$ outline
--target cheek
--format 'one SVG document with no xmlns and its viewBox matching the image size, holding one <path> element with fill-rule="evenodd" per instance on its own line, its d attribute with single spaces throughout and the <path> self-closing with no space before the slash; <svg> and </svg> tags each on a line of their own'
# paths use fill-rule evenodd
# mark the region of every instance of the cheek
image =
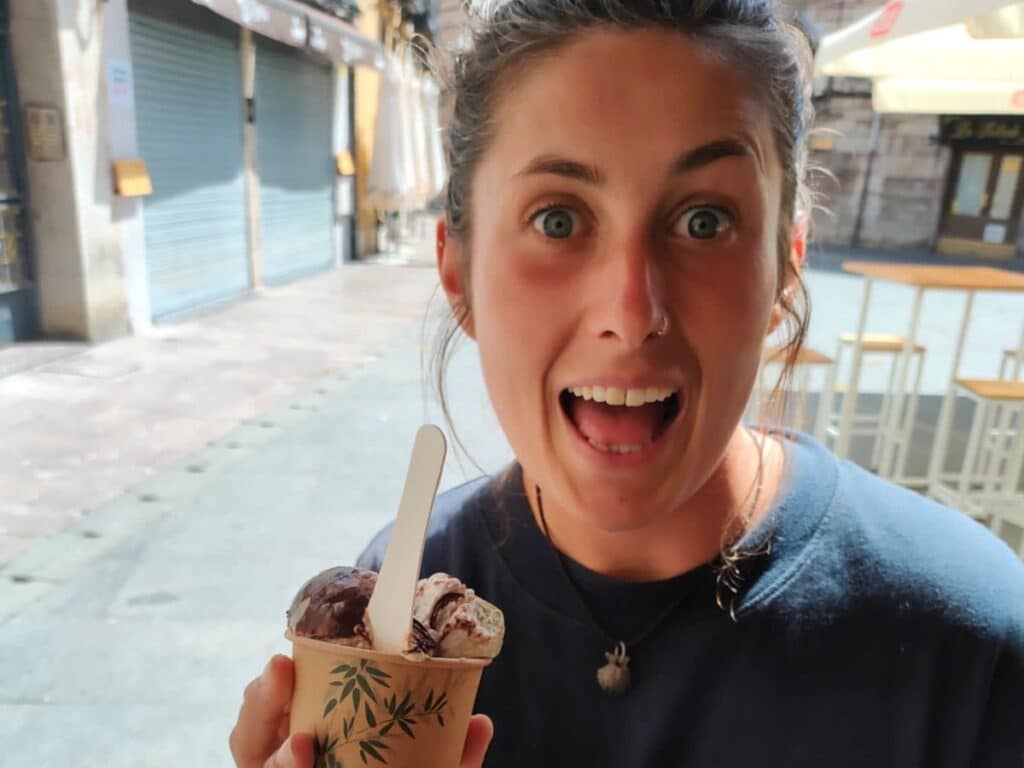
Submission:
<svg viewBox="0 0 1024 768">
<path fill-rule="evenodd" d="M 706 271 L 698 284 L 686 288 L 688 308 L 681 314 L 688 325 L 686 332 L 700 368 L 702 399 L 709 399 L 745 402 L 756 376 L 774 301 L 775 281 L 775 268 L 770 256 L 761 255 L 732 261 L 725 260 Z"/>
<path fill-rule="evenodd" d="M 558 312 L 558 286 L 524 265 L 525 259 L 517 259 L 515 254 L 492 245 L 482 244 L 475 257 L 472 278 L 474 327 L 482 367 L 488 390 L 499 418 L 510 433 L 517 433 L 516 425 L 526 413 L 536 413 L 538 404 L 545 396 L 546 375 L 559 351 L 563 319 Z"/>
</svg>

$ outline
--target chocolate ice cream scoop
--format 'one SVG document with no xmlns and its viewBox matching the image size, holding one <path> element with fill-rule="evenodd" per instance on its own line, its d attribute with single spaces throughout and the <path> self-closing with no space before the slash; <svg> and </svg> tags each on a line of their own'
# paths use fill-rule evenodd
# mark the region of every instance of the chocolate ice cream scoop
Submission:
<svg viewBox="0 0 1024 768">
<path fill-rule="evenodd" d="M 502 612 L 477 596 L 457 578 L 441 573 L 419 581 L 414 600 L 412 628 L 408 646 L 408 653 L 455 658 L 493 658 L 500 650 L 504 634 L 504 622 Z M 287 613 L 289 629 L 297 636 L 373 650 L 372 629 L 365 613 L 377 580 L 376 572 L 343 566 L 325 570 L 311 579 L 300 589 Z"/>
<path fill-rule="evenodd" d="M 377 574 L 371 571 L 342 566 L 328 569 L 313 577 L 300 589 L 287 613 L 289 628 L 298 636 L 330 641 L 370 649 L 371 641 L 364 623 L 365 610 L 376 583 Z"/>
</svg>

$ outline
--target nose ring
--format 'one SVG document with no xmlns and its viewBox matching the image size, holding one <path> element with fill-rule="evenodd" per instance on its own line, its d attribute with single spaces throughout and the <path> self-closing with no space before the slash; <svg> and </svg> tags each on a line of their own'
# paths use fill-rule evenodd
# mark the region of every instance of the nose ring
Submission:
<svg viewBox="0 0 1024 768">
<path fill-rule="evenodd" d="M 657 338 L 661 338 L 667 333 L 669 325 L 669 321 L 667 315 L 663 314 L 662 317 L 662 325 L 660 329 L 654 332 L 654 336 Z"/>
</svg>

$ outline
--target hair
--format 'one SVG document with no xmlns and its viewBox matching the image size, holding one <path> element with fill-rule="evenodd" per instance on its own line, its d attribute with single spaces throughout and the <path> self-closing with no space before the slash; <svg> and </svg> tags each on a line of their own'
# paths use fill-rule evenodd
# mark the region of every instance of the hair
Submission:
<svg viewBox="0 0 1024 768">
<path fill-rule="evenodd" d="M 587 31 L 605 28 L 619 30 L 670 29 L 704 45 L 756 82 L 769 110 L 775 147 L 784 172 L 776 249 L 780 277 L 776 299 L 784 314 L 782 330 L 785 341 L 776 354 L 783 367 L 761 416 L 773 411 L 773 420 L 784 424 L 790 383 L 809 323 L 810 303 L 805 283 L 791 261 L 792 231 L 799 216 L 809 221 L 812 201 L 807 181 L 807 134 L 813 118 L 809 44 L 803 33 L 786 19 L 771 0 L 475 0 L 469 4 L 469 24 L 460 47 L 441 75 L 451 109 L 444 142 L 449 175 L 443 198 L 449 234 L 463 243 L 462 271 L 467 299 L 446 316 L 433 350 L 433 381 L 446 419 L 453 424 L 444 386 L 447 366 L 461 328 L 472 312 L 469 282 L 472 233 L 471 203 L 473 174 L 494 137 L 496 107 L 511 82 L 532 65 L 569 44 Z"/>
</svg>

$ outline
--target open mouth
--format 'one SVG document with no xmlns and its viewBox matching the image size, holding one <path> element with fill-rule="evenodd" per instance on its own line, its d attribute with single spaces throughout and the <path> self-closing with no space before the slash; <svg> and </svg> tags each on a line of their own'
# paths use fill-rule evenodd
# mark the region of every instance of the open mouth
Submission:
<svg viewBox="0 0 1024 768">
<path fill-rule="evenodd" d="M 628 390 L 598 387 L 573 387 L 562 391 L 559 398 L 563 412 L 582 438 L 594 448 L 605 453 L 627 454 L 638 453 L 657 441 L 677 419 L 681 412 L 681 400 L 679 391 L 659 388 Z"/>
</svg>

